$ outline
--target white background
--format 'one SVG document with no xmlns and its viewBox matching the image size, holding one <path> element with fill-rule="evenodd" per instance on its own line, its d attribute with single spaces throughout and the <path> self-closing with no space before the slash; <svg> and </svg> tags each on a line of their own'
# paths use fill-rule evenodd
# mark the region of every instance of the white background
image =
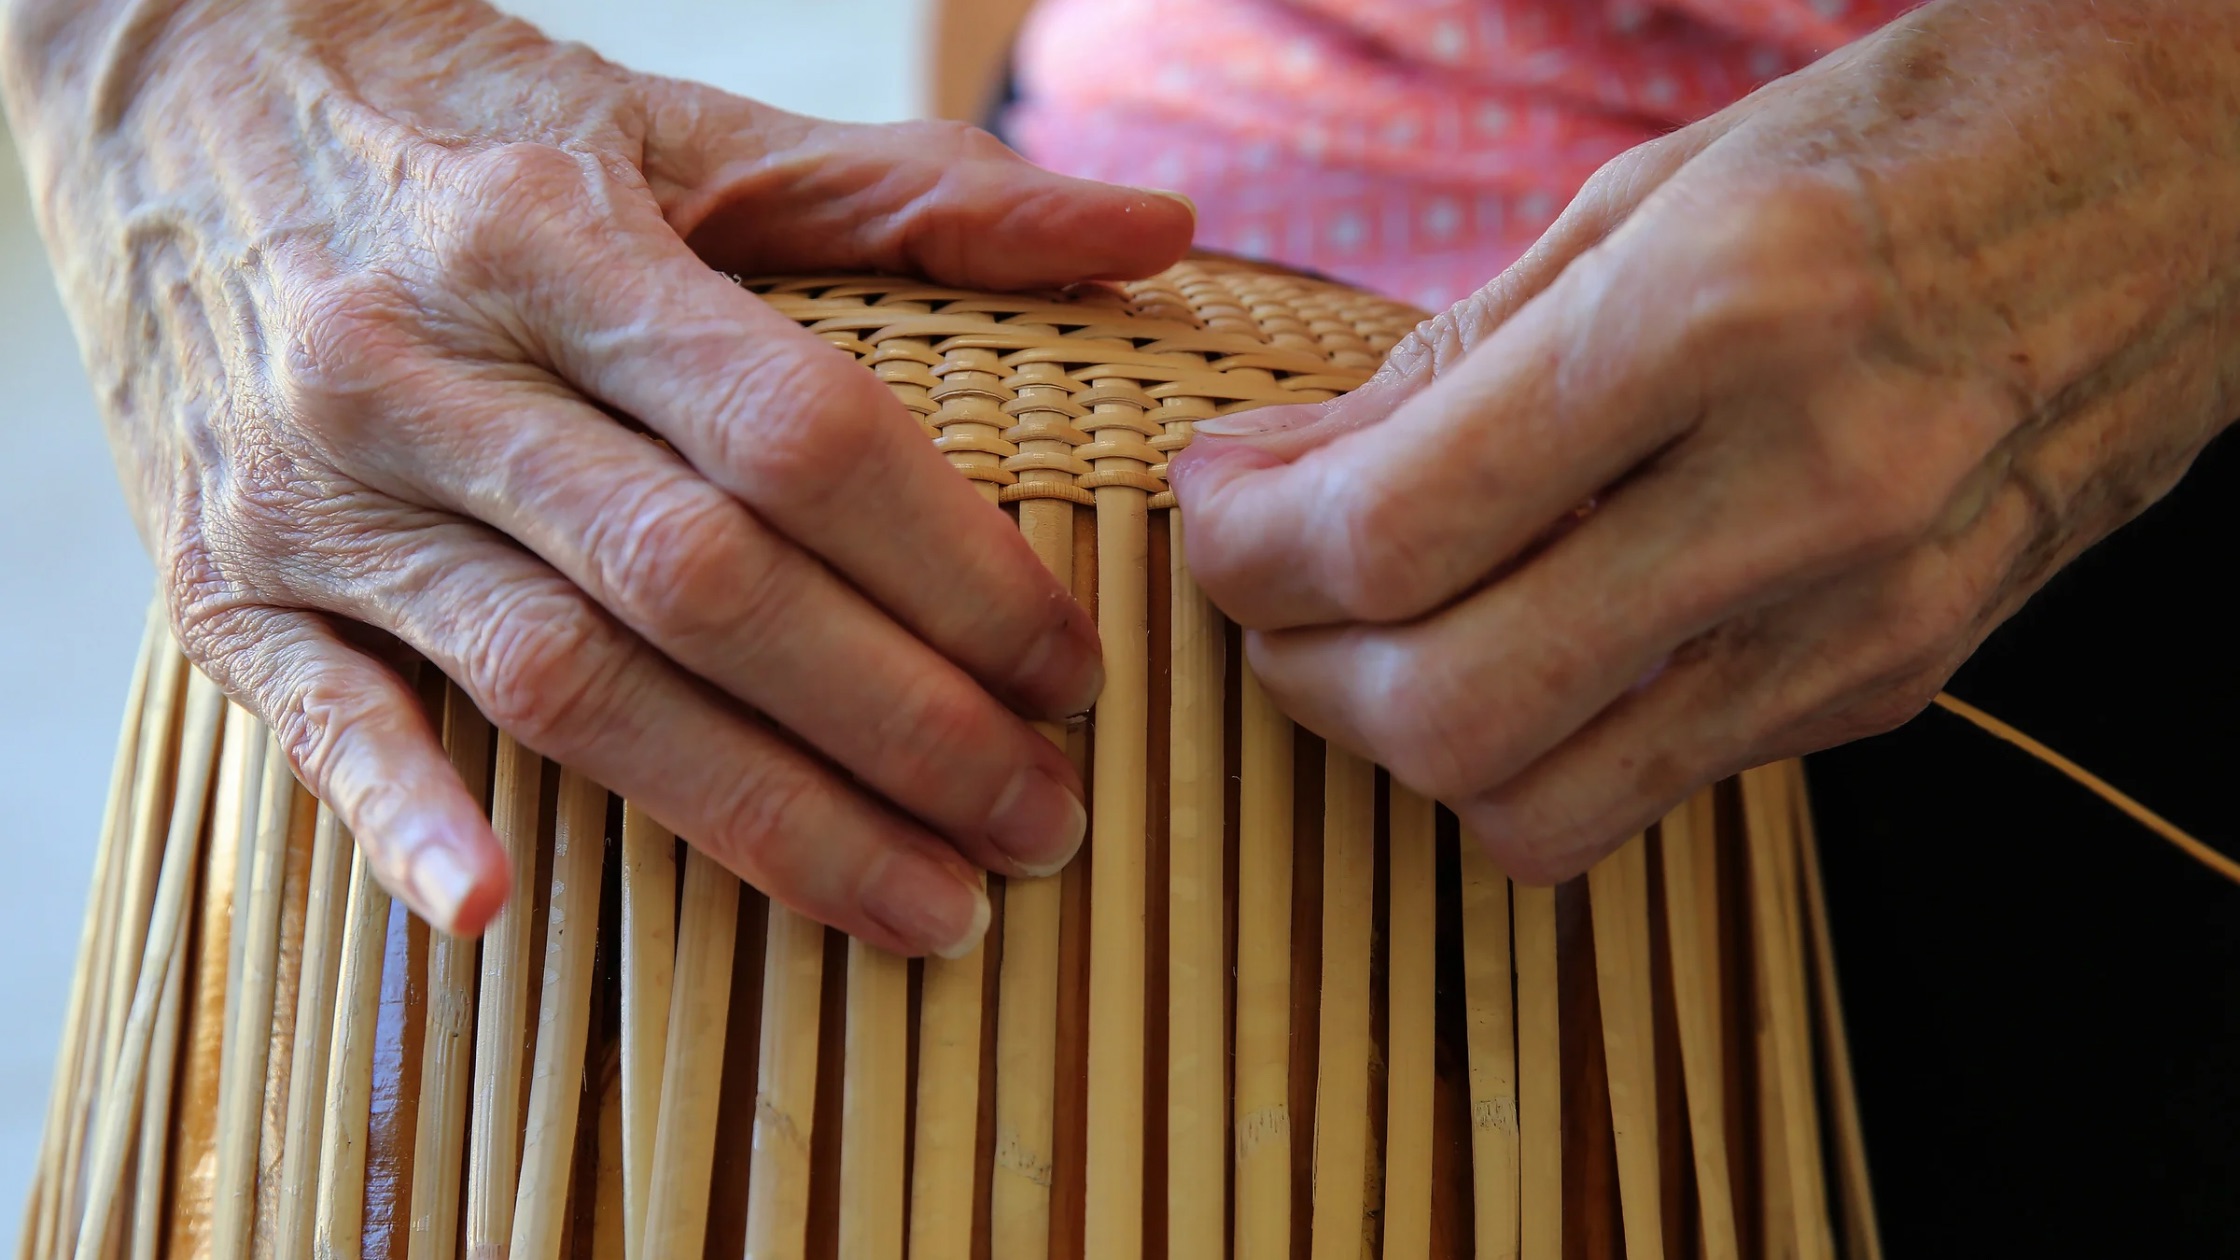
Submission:
<svg viewBox="0 0 2240 1260">
<path fill-rule="evenodd" d="M 0 1248 L 12 1249 L 40 1134 L 116 730 L 152 573 L 125 512 L 68 324 L 55 294 L 9 139 L 0 127 L 0 861 L 0 1167 Z M 624 65 L 711 82 L 804 113 L 863 120 L 904 118 L 917 100 L 920 0 L 519 0 L 506 6 L 561 36 L 582 40 Z"/>
</svg>

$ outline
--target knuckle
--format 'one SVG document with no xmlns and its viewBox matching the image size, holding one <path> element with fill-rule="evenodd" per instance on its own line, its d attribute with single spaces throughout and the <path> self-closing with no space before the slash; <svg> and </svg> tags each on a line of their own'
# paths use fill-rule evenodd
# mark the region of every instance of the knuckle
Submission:
<svg viewBox="0 0 2240 1260">
<path fill-rule="evenodd" d="M 555 146 L 537 141 L 514 141 L 476 150 L 465 162 L 466 189 L 478 195 L 478 203 L 489 210 L 525 209 L 566 199 L 582 192 L 583 167 L 579 158 Z"/>
<path fill-rule="evenodd" d="M 911 682 L 902 694 L 891 699 L 877 728 L 874 746 L 882 760 L 881 775 L 898 792 L 921 793 L 942 787 L 956 778 L 959 761 L 975 751 L 996 747 L 997 740 L 989 727 L 986 710 L 950 679 L 931 672 Z"/>
<path fill-rule="evenodd" d="M 1815 705 L 1798 706 L 1786 715 L 1790 721 L 1774 728 L 1779 731 L 1777 752 L 1795 757 L 1886 733 L 1910 722 L 1931 704 L 1938 690 L 1940 674 L 1904 670 L 1865 684 L 1836 701 L 1822 696 Z"/>
<path fill-rule="evenodd" d="M 621 619 L 680 649 L 736 632 L 740 612 L 755 591 L 769 586 L 769 576 L 758 576 L 743 514 L 716 492 L 671 491 L 631 495 L 600 516 L 588 549 L 599 570 L 600 587 Z"/>
<path fill-rule="evenodd" d="M 1702 230 L 1713 234 L 1702 254 L 1704 282 L 1696 300 L 1696 326 L 1702 335 L 1723 340 L 1760 339 L 1804 353 L 1824 347 L 1855 344 L 1864 333 L 1892 316 L 1894 293 L 1876 249 L 1863 195 L 1855 186 L 1821 173 L 1794 173 L 1752 182 L 1738 193 L 1734 203 L 1749 206 L 1748 213 L 1704 218 Z"/>
<path fill-rule="evenodd" d="M 281 605 L 350 587 L 387 562 L 383 538 L 398 522 L 400 505 L 337 472 L 319 458 L 305 454 L 279 435 L 262 434 L 234 442 L 224 461 L 197 490 L 188 518 L 192 523 L 173 549 L 174 565 L 205 569 L 202 581 Z M 175 570 L 174 582 L 190 581 L 187 571 Z"/>
<path fill-rule="evenodd" d="M 1567 837 L 1541 835 L 1516 807 L 1491 796 L 1460 800 L 1452 806 L 1467 834 L 1466 842 L 1479 843 L 1510 879 L 1529 886 L 1554 886 L 1578 876 L 1592 863 L 1592 855 Z"/>
<path fill-rule="evenodd" d="M 945 160 L 1011 157 L 1011 151 L 985 129 L 965 122 L 942 119 L 920 119 L 893 124 L 906 152 L 934 155 Z"/>
<path fill-rule="evenodd" d="M 1664 165 L 1663 155 L 1674 141 L 1671 134 L 1649 140 L 1608 159 L 1584 180 L 1566 215 L 1588 214 L 1607 215 L 1620 210 L 1636 201 L 1644 184 L 1654 172 Z"/>
<path fill-rule="evenodd" d="M 251 659 L 259 656 L 263 636 L 256 613 L 264 601 L 229 572 L 238 565 L 223 563 L 199 526 L 176 533 L 165 545 L 161 588 L 166 615 L 174 638 L 182 653 L 220 682 L 234 685 L 249 676 Z"/>
<path fill-rule="evenodd" d="M 1902 656 L 1901 669 L 1908 674 L 1926 675 L 1954 669 L 1982 632 L 1999 589 L 1998 580 L 1990 573 L 1953 566 L 1956 571 L 1938 572 L 1940 566 L 1905 563 L 1898 584 L 1885 643 Z"/>
<path fill-rule="evenodd" d="M 1873 554 L 1883 553 L 1919 539 L 1931 532 L 1944 512 L 1954 488 L 1952 481 L 1921 460 L 1918 452 L 1878 434 L 1861 439 L 1831 434 L 1821 458 L 1825 472 L 1818 480 L 1827 526 L 1834 535 L 1834 550 Z"/>
<path fill-rule="evenodd" d="M 166 609 L 175 636 L 191 656 L 200 642 L 225 633 L 230 613 L 238 604 L 238 597 L 220 573 L 216 561 L 198 532 L 171 539 L 166 545 L 162 586 Z"/>
<path fill-rule="evenodd" d="M 314 673 L 296 690 L 292 703 L 273 715 L 272 728 L 285 754 L 307 782 L 315 785 L 325 783 L 345 732 L 363 715 L 363 708 L 355 695 Z"/>
<path fill-rule="evenodd" d="M 895 403 L 875 377 L 813 346 L 773 355 L 751 371 L 726 373 L 713 400 L 720 457 L 743 479 L 745 497 L 766 510 L 794 517 L 821 514 L 864 475 L 876 476 L 879 469 L 864 467 L 867 460 L 876 462 Z"/>
<path fill-rule="evenodd" d="M 260 674 L 268 672 L 270 662 L 263 660 L 250 603 L 232 598 L 182 600 L 175 595 L 168 601 L 173 637 L 182 656 L 232 694 L 250 690 Z"/>
<path fill-rule="evenodd" d="M 188 658 L 269 726 L 285 756 L 304 781 L 323 793 L 336 782 L 336 765 L 347 758 L 348 745 L 367 723 L 383 720 L 381 699 L 347 676 L 319 668 L 301 649 L 302 628 L 286 613 L 253 604 L 229 601 L 191 606 L 174 614 L 180 648 Z"/>
<path fill-rule="evenodd" d="M 804 768 L 773 757 L 758 757 L 733 779 L 732 792 L 718 803 L 717 826 L 709 844 L 725 865 L 761 890 L 779 898 L 802 893 L 809 882 L 803 869 L 814 860 L 814 846 L 801 843 L 805 836 L 813 836 L 820 795 L 818 783 Z"/>
<path fill-rule="evenodd" d="M 482 149 L 460 156 L 452 178 L 458 197 L 450 217 L 439 224 L 432 238 L 435 261 L 444 273 L 485 284 L 526 274 L 532 267 L 567 253 L 556 253 L 597 220 L 596 169 L 583 158 L 551 144 L 523 140 Z"/>
<path fill-rule="evenodd" d="M 1427 611 L 1436 599 L 1438 548 L 1421 546 L 1416 536 L 1423 519 L 1420 504 L 1408 502 L 1385 481 L 1349 476 L 1331 487 L 1330 504 L 1321 518 L 1332 532 L 1324 576 L 1329 597 L 1350 620 L 1374 623 L 1403 621 Z"/>
<path fill-rule="evenodd" d="M 349 744 L 366 724 L 381 720 L 381 698 L 328 671 L 307 668 L 289 680 L 288 697 L 270 716 L 270 723 L 283 751 L 307 783 L 324 788 L 334 780 L 338 763 L 347 757 Z"/>
<path fill-rule="evenodd" d="M 291 541 L 329 499 L 323 475 L 298 455 L 275 442 L 259 441 L 240 444 L 224 469 L 223 494 L 214 497 L 211 526 L 232 548 L 263 556 L 288 549 Z"/>
<path fill-rule="evenodd" d="M 296 282 L 286 296 L 287 350 L 274 367 L 277 400 L 290 417 L 313 424 L 364 415 L 379 405 L 405 371 L 412 349 L 406 332 L 416 307 L 399 283 L 373 268 Z"/>
<path fill-rule="evenodd" d="M 1458 812 L 1467 825 L 1472 825 L 1513 879 L 1536 885 L 1556 884 L 1575 878 L 1618 849 L 1662 816 L 1671 803 L 1685 797 L 1682 790 L 1628 791 L 1618 798 L 1581 799 L 1558 792 L 1492 793 L 1471 802 Z"/>
<path fill-rule="evenodd" d="M 1470 696 L 1441 671 L 1388 648 L 1371 654 L 1363 663 L 1367 695 L 1377 698 L 1377 709 L 1358 718 L 1371 755 L 1407 785 L 1434 799 L 1459 799 L 1484 789 L 1501 754 Z"/>
<path fill-rule="evenodd" d="M 737 569 L 719 578 L 730 584 L 728 615 L 718 620 L 712 633 L 748 643 L 778 643 L 802 633 L 801 618 L 797 615 L 821 569 L 801 553 L 771 546 L 745 556 Z"/>
<path fill-rule="evenodd" d="M 1855 707 L 1847 724 L 1854 729 L 1843 737 L 1848 740 L 1886 733 L 1908 723 L 1929 707 L 1938 689 L 1934 685 L 1918 681 L 1912 681 L 1866 699 Z"/>
<path fill-rule="evenodd" d="M 505 596 L 472 634 L 462 658 L 462 674 L 494 724 L 550 755 L 562 755 L 615 711 L 624 657 L 599 615 L 579 598 L 564 593 L 523 589 Z"/>
</svg>

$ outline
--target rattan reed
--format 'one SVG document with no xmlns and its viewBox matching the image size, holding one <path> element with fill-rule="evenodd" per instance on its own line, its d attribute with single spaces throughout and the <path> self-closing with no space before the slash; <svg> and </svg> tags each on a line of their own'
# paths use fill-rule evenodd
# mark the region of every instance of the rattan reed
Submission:
<svg viewBox="0 0 2240 1260">
<path fill-rule="evenodd" d="M 1282 719 L 1242 665 L 1233 634 L 1190 581 L 1162 471 L 1197 419 L 1267 403 L 1325 399 L 1362 382 L 1418 313 L 1292 273 L 1209 257 L 1138 284 L 1009 297 L 849 276 L 751 283 L 766 300 L 874 371 L 1098 617 L 1111 682 L 1089 725 L 1047 731 L 1089 770 L 1094 831 L 1086 856 L 1056 877 L 996 886 L 997 919 L 981 952 L 954 962 L 886 957 L 774 906 L 594 783 L 493 732 L 459 690 L 424 669 L 421 690 L 520 871 L 513 902 L 479 944 L 435 938 L 382 893 L 342 829 L 291 778 L 264 728 L 221 696 L 152 625 L 129 703 L 22 1256 L 275 1256 L 636 1260 L 694 1255 L 871 1260 L 1451 1257 L 1878 1256 L 1799 767 L 1772 765 L 1702 793 L 1585 878 L 1558 889 L 1513 887 L 1445 812 Z"/>
</svg>

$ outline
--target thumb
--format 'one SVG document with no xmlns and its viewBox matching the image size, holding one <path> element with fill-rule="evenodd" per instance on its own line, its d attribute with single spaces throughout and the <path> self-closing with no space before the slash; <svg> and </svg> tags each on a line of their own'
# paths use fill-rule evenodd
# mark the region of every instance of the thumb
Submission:
<svg viewBox="0 0 2240 1260">
<path fill-rule="evenodd" d="M 1248 628 L 1265 630 L 1366 620 L 1400 622 L 1427 611 L 1488 570 L 1451 539 L 1481 528 L 1475 504 L 1418 494 L 1456 469 L 1420 457 L 1428 434 L 1474 433 L 1480 447 L 1511 432 L 1520 400 L 1498 390 L 1490 399 L 1464 393 L 1424 409 L 1441 379 L 1503 378 L 1499 371 L 1464 368 L 1479 347 L 1535 320 L 1530 309 L 1577 262 L 1625 225 L 1639 205 L 1699 147 L 1660 141 L 1604 168 L 1528 254 L 1479 292 L 1408 336 L 1371 383 L 1319 407 L 1278 409 L 1195 422 L 1196 441 L 1170 461 L 1168 475 L 1188 528 L 1188 560 L 1206 592 L 1227 615 Z M 1533 362 L 1560 355 L 1596 331 L 1566 318 L 1560 306 L 1525 333 L 1520 352 Z M 1370 430 L 1389 424 L 1403 425 L 1411 439 L 1381 445 Z M 1497 562 L 1512 530 L 1488 533 Z M 1387 565 L 1388 552 L 1428 560 Z"/>
<path fill-rule="evenodd" d="M 1392 350 L 1376 375 L 1360 388 L 1324 404 L 1268 407 L 1201 420 L 1193 425 L 1196 437 L 1210 439 L 1177 456 L 1172 472 L 1187 480 L 1197 474 L 1192 465 L 1217 460 L 1233 463 L 1237 470 L 1287 463 L 1354 430 L 1379 422 L 1466 356 L 1555 281 L 1571 263 L 1612 234 L 1654 190 L 1723 131 L 1701 125 L 1637 147 L 1611 161 L 1589 179 L 1553 225 L 1512 265 L 1469 297 L 1423 323 Z M 1228 449 L 1239 440 L 1255 448 L 1249 458 Z"/>
<path fill-rule="evenodd" d="M 919 275 L 948 286 L 1005 290 L 1144 277 L 1169 267 L 1187 251 L 1195 226 L 1195 209 L 1181 196 L 1070 178 L 1036 167 L 983 131 L 956 123 L 848 124 L 805 118 L 693 84 L 664 82 L 654 90 L 644 170 L 670 224 L 710 265 L 738 272 L 842 270 Z"/>
</svg>

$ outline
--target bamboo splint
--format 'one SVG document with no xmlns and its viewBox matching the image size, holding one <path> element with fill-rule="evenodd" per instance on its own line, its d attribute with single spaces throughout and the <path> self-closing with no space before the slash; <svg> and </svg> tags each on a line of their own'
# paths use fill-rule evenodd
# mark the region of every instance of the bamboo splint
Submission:
<svg viewBox="0 0 2240 1260">
<path fill-rule="evenodd" d="M 341 827 L 295 786 L 277 747 L 151 628 L 129 703 L 22 1254 L 35 1260 L 195 1254 L 491 1260 L 651 1260 L 703 1255 L 775 1260 L 1128 1260 L 1828 1256 L 1880 1260 L 1800 774 L 1774 766 L 1704 792 L 1579 881 L 1553 890 L 1512 884 L 1448 813 L 1282 718 L 1191 577 L 1164 465 L 1204 418 L 1269 403 L 1319 401 L 1362 383 L 1417 313 L 1274 268 L 1199 258 L 1152 280 L 1052 296 L 971 294 L 909 282 L 836 276 L 750 283 L 773 306 L 867 365 L 1098 620 L 1109 685 L 1086 726 L 1045 730 L 1087 773 L 1093 829 L 1085 857 L 1060 876 L 995 883 L 988 940 L 967 959 L 909 962 L 848 941 L 756 894 L 633 804 L 490 729 L 462 692 L 422 669 L 432 723 L 515 863 L 512 901 L 478 943 L 434 936 L 391 903 Z"/>
<path fill-rule="evenodd" d="M 465 1131 L 453 1118 L 470 1107 L 474 1054 L 476 945 L 436 933 L 428 943 L 426 1024 L 422 1031 L 421 1096 L 415 1120 L 407 1260 L 457 1260 L 461 1217 L 460 1178 L 466 1155 Z M 491 731 L 488 724 L 454 683 L 446 687 L 443 705 L 443 743 L 472 796 L 488 808 Z"/>
<path fill-rule="evenodd" d="M 519 1129 L 524 1080 L 532 1047 L 529 1036 L 531 933 L 537 901 L 542 761 L 510 737 L 498 738 L 489 802 L 493 829 L 513 865 L 510 898 L 482 937 L 473 1066 L 473 1116 L 470 1124 L 465 1249 L 471 1260 L 500 1253 L 512 1237 L 520 1168 Z"/>
</svg>

